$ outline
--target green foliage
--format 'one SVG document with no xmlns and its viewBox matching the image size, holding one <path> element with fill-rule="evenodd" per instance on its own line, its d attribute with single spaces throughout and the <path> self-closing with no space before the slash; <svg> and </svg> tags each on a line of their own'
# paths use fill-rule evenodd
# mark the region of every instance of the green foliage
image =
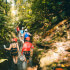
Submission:
<svg viewBox="0 0 70 70">
<path fill-rule="evenodd" d="M 70 1 L 68 0 L 67 1 L 65 0 L 60 1 L 62 0 L 29 0 L 27 1 L 23 4 L 20 6 L 18 6 L 19 10 L 20 13 L 21 11 L 20 15 L 22 16 L 21 20 L 24 22 L 19 24 L 23 24 L 23 26 L 26 26 L 30 31 L 31 32 L 34 34 L 36 31 L 39 35 L 39 33 L 44 32 L 41 34 L 47 33 L 45 32 L 52 28 L 57 24 L 60 22 L 65 19 L 69 19 L 69 14 L 70 8 L 69 10 Z"/>
<path fill-rule="evenodd" d="M 1 1 L 3 0 L 0 0 L 0 44 L 2 44 L 5 40 L 6 42 L 6 37 L 7 39 L 9 29 L 8 28 L 6 25 L 6 24 L 9 20 L 9 17 L 8 17 L 6 12 L 8 12 L 10 8 L 9 4 L 7 4 L 4 2 Z"/>
</svg>

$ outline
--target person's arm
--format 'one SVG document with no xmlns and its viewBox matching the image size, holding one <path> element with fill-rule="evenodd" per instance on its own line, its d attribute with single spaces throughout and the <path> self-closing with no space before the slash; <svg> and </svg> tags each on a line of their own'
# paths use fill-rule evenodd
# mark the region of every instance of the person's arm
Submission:
<svg viewBox="0 0 70 70">
<path fill-rule="evenodd" d="M 30 51 L 31 52 L 30 56 L 34 55 L 33 54 L 33 51 L 34 47 L 32 44 Z"/>
<path fill-rule="evenodd" d="M 23 37 L 24 39 L 25 32 L 23 33 Z"/>
<path fill-rule="evenodd" d="M 34 46 L 32 44 L 32 49 L 34 49 Z"/>
<path fill-rule="evenodd" d="M 21 35 L 21 32 L 19 30 L 19 35 Z"/>
<path fill-rule="evenodd" d="M 23 41 L 21 38 L 19 38 L 22 43 L 24 43 L 24 39 Z"/>
<path fill-rule="evenodd" d="M 4 48 L 7 50 L 11 50 L 12 45 L 10 43 L 10 47 L 8 48 Z"/>
<path fill-rule="evenodd" d="M 33 35 L 28 32 L 28 33 L 31 37 Z"/>
</svg>

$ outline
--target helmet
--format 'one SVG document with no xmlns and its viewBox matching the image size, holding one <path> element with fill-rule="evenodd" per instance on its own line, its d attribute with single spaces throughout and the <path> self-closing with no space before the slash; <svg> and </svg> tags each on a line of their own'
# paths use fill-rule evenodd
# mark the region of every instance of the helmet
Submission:
<svg viewBox="0 0 70 70">
<path fill-rule="evenodd" d="M 25 31 L 28 31 L 26 28 Z"/>
<path fill-rule="evenodd" d="M 26 37 L 26 40 L 29 41 L 30 41 L 30 37 Z"/>
<path fill-rule="evenodd" d="M 17 38 L 13 38 L 13 41 L 17 42 Z"/>
</svg>

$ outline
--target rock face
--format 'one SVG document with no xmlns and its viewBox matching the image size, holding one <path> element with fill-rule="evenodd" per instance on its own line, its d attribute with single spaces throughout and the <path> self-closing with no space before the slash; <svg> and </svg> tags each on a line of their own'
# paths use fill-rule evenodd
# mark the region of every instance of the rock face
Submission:
<svg viewBox="0 0 70 70">
<path fill-rule="evenodd" d="M 46 56 L 41 58 L 40 61 L 40 66 L 43 67 L 47 65 L 49 65 L 55 61 L 58 60 L 59 56 L 60 55 L 52 51 L 51 51 L 47 53 Z M 48 54 L 50 55 L 47 55 Z"/>
<path fill-rule="evenodd" d="M 48 53 L 43 54 L 44 57 L 41 57 L 40 60 L 40 67 L 42 67 L 42 68 L 53 63 L 53 62 L 57 62 L 61 60 L 64 61 L 62 60 L 67 61 L 69 61 L 70 62 L 69 58 L 70 52 L 69 52 L 65 50 L 70 49 L 70 41 L 65 41 L 67 42 L 57 42 L 52 44 L 52 47 L 56 46 L 56 49 L 52 49 L 47 52 Z"/>
</svg>

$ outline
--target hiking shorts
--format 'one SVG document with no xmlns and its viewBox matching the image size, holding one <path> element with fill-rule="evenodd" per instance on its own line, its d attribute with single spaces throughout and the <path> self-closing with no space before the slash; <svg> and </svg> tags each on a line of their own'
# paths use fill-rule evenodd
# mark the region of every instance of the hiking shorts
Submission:
<svg viewBox="0 0 70 70">
<path fill-rule="evenodd" d="M 26 59 L 29 59 L 30 57 L 30 51 L 24 51 L 23 54 L 25 55 Z"/>
</svg>

